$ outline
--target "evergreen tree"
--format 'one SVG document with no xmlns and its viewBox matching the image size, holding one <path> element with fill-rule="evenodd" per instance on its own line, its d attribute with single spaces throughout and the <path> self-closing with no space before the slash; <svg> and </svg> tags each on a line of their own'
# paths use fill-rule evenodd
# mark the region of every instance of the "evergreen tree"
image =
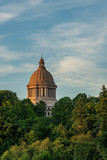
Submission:
<svg viewBox="0 0 107 160">
<path fill-rule="evenodd" d="M 72 127 L 73 129 L 76 134 L 82 133 L 86 133 L 88 130 L 87 122 L 85 108 L 83 99 L 79 99 L 72 112 L 72 124 L 73 122 Z"/>
</svg>

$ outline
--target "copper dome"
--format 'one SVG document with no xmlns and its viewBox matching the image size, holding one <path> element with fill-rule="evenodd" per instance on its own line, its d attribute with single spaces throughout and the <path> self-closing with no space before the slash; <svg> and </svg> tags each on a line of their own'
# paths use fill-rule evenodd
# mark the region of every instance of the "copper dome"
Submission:
<svg viewBox="0 0 107 160">
<path fill-rule="evenodd" d="M 39 86 L 46 85 L 55 85 L 53 78 L 50 72 L 46 70 L 45 66 L 44 65 L 44 61 L 42 57 L 41 58 L 39 62 L 39 66 L 37 70 L 33 73 L 28 84 L 30 86 L 41 85 Z"/>
</svg>

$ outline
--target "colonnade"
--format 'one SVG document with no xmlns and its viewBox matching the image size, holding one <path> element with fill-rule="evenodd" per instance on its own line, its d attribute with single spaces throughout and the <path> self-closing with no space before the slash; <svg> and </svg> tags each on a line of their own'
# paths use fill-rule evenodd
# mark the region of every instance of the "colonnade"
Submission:
<svg viewBox="0 0 107 160">
<path fill-rule="evenodd" d="M 56 98 L 56 88 L 51 88 L 53 87 L 49 88 L 51 87 L 38 87 L 34 88 L 28 88 L 28 98 L 31 97 L 36 97 L 34 98 L 43 97 L 51 97 Z"/>
</svg>

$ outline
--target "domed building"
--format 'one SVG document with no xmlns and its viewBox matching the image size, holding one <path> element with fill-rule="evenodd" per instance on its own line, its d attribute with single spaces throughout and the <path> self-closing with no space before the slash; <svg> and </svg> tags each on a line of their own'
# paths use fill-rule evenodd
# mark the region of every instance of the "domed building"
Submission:
<svg viewBox="0 0 107 160">
<path fill-rule="evenodd" d="M 44 63 L 45 63 L 42 57 L 41 58 L 39 62 L 39 66 L 37 70 L 33 73 L 27 86 L 27 97 L 31 100 L 33 104 L 35 104 L 40 101 L 44 101 L 45 102 L 47 107 L 46 108 L 46 116 L 51 116 L 53 107 L 56 101 L 56 89 L 57 87 L 52 76 L 50 72 L 46 70 Z"/>
</svg>

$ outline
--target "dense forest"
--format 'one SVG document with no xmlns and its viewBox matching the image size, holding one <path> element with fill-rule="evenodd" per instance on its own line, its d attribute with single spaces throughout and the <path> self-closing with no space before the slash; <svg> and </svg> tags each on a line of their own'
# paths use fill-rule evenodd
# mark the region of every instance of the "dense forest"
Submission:
<svg viewBox="0 0 107 160">
<path fill-rule="evenodd" d="M 85 93 L 79 94 L 73 99 L 66 97 L 62 98 L 56 102 L 52 114 L 54 115 L 51 117 L 45 117 L 45 108 L 46 106 L 44 102 L 40 101 L 36 106 L 32 104 L 29 99 L 19 100 L 16 94 L 12 92 L 7 90 L 3 91 L 0 91 L 0 160 L 107 160 L 107 90 L 104 84 L 98 97 L 87 96 Z"/>
</svg>

